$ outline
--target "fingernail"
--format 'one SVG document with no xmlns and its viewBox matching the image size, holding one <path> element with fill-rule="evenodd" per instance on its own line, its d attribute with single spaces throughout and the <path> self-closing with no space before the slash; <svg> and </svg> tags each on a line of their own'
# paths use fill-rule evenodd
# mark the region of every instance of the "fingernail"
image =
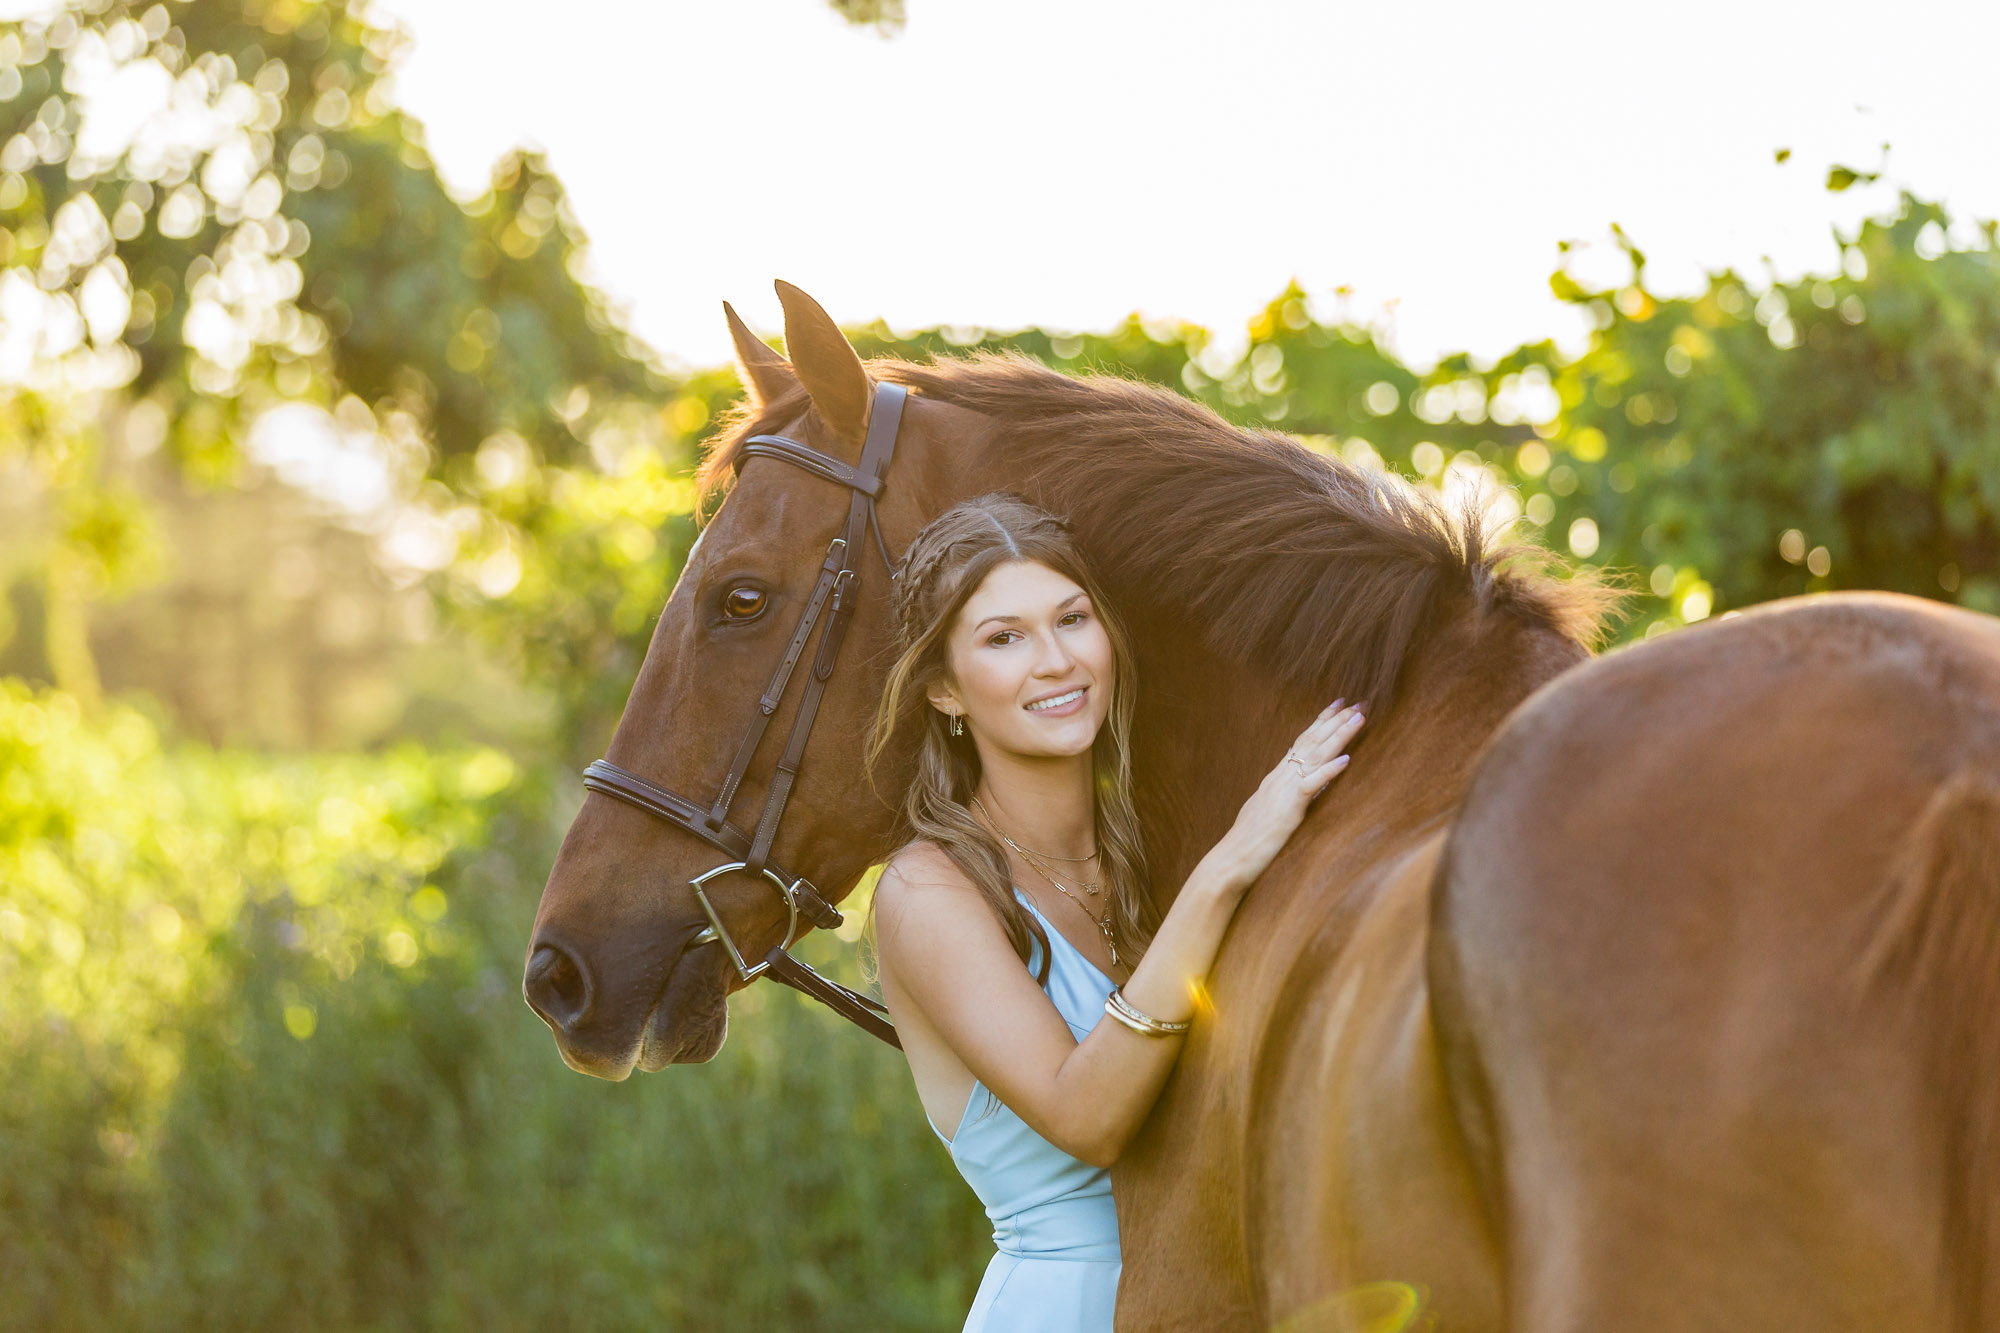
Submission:
<svg viewBox="0 0 2000 1333">
<path fill-rule="evenodd" d="M 1351 759 L 1351 755 L 1343 754 L 1337 758 L 1333 765 L 1336 770 L 1345 767 Z"/>
</svg>

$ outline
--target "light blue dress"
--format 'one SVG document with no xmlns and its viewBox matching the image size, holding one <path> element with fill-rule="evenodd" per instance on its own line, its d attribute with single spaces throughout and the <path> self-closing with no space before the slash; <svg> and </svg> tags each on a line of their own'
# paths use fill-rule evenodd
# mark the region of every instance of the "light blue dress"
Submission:
<svg viewBox="0 0 2000 1333">
<path fill-rule="evenodd" d="M 997 1252 L 989 1263 L 963 1328 L 964 1333 L 1110 1333 L 1121 1265 L 1118 1231 L 1108 1170 L 1088 1164 L 1062 1151 L 1034 1131 L 977 1079 L 955 1135 L 944 1141 L 956 1166 L 986 1208 Z M 1096 1025 L 1113 982 L 1055 928 L 1015 886 L 1016 897 L 1039 918 L 1053 949 L 1046 991 L 1079 1041 Z M 1030 974 L 1039 971 L 1040 945 L 1031 941 Z"/>
</svg>

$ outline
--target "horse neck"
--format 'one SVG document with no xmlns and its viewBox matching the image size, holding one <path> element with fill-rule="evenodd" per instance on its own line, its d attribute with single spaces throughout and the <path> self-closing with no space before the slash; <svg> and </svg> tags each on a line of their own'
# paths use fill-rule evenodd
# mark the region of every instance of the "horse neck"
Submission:
<svg viewBox="0 0 2000 1333">
<path fill-rule="evenodd" d="M 1556 631 L 1492 612 L 1484 625 L 1446 614 L 1405 662 L 1396 698 L 1386 711 L 1377 705 L 1350 750 L 1356 758 L 1316 807 L 1315 819 L 1336 821 L 1344 837 L 1368 837 L 1388 846 L 1430 827 L 1456 807 L 1479 753 L 1515 706 L 1535 688 L 1586 658 L 1588 651 Z M 1141 671 L 1141 715 L 1135 738 L 1135 773 L 1156 901 L 1163 911 L 1200 858 L 1229 829 L 1241 806 L 1317 711 L 1331 700 L 1306 698 L 1278 684 L 1273 673 L 1219 661 L 1211 652 L 1188 650 L 1192 628 L 1159 613 L 1135 616 Z"/>
<path fill-rule="evenodd" d="M 1196 863 L 1228 831 L 1242 804 L 1328 699 L 1306 698 L 1272 669 L 1223 659 L 1204 644 L 1203 626 L 1190 623 L 1174 590 L 1122 582 L 1116 567 L 1096 570 L 1131 633 L 1138 661 L 1139 701 L 1133 736 L 1135 798 L 1146 838 L 1153 897 L 1163 912 Z M 1447 589 L 1401 667 L 1394 702 L 1375 700 L 1351 766 L 1320 806 L 1355 830 L 1394 835 L 1430 825 L 1456 805 L 1479 751 L 1512 709 L 1538 686 L 1589 656 L 1587 650 L 1557 630 L 1518 619 L 1504 609 L 1475 613 L 1465 591 Z M 1061 498 L 1038 493 L 1027 461 L 1017 457 L 1005 432 L 973 414 L 948 407 L 950 429 L 938 434 L 946 444 L 913 463 L 912 486 L 931 515 L 960 499 L 994 490 L 1026 491 L 1028 498 L 1062 511 Z"/>
</svg>

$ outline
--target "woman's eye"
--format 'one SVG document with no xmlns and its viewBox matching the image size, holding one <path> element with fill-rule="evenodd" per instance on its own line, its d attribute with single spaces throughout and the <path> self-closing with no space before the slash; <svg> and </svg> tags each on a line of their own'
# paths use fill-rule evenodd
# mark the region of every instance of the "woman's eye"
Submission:
<svg viewBox="0 0 2000 1333">
<path fill-rule="evenodd" d="M 1061 623 L 1066 624 L 1075 624 L 1080 623 L 1087 618 L 1085 613 L 1078 611 L 1073 611 L 1064 615 Z"/>
<path fill-rule="evenodd" d="M 993 646 L 1004 646 L 1014 638 L 1015 631 L 1002 631 L 990 637 L 988 642 Z"/>
<path fill-rule="evenodd" d="M 728 618 L 742 620 L 752 619 L 761 614 L 765 608 L 767 596 L 762 589 L 744 586 L 731 589 L 724 597 L 724 613 Z"/>
</svg>

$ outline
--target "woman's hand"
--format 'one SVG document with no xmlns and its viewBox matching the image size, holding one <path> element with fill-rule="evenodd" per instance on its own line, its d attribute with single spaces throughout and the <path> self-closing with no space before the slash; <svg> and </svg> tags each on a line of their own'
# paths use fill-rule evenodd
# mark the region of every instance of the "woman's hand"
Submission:
<svg viewBox="0 0 2000 1333">
<path fill-rule="evenodd" d="M 1302 821 L 1312 801 L 1347 765 L 1351 757 L 1341 751 L 1363 725 L 1365 703 L 1343 707 L 1344 700 L 1336 700 L 1311 723 L 1242 807 L 1234 824 L 1204 859 L 1206 869 L 1224 889 L 1241 893 L 1260 876 Z"/>
</svg>

